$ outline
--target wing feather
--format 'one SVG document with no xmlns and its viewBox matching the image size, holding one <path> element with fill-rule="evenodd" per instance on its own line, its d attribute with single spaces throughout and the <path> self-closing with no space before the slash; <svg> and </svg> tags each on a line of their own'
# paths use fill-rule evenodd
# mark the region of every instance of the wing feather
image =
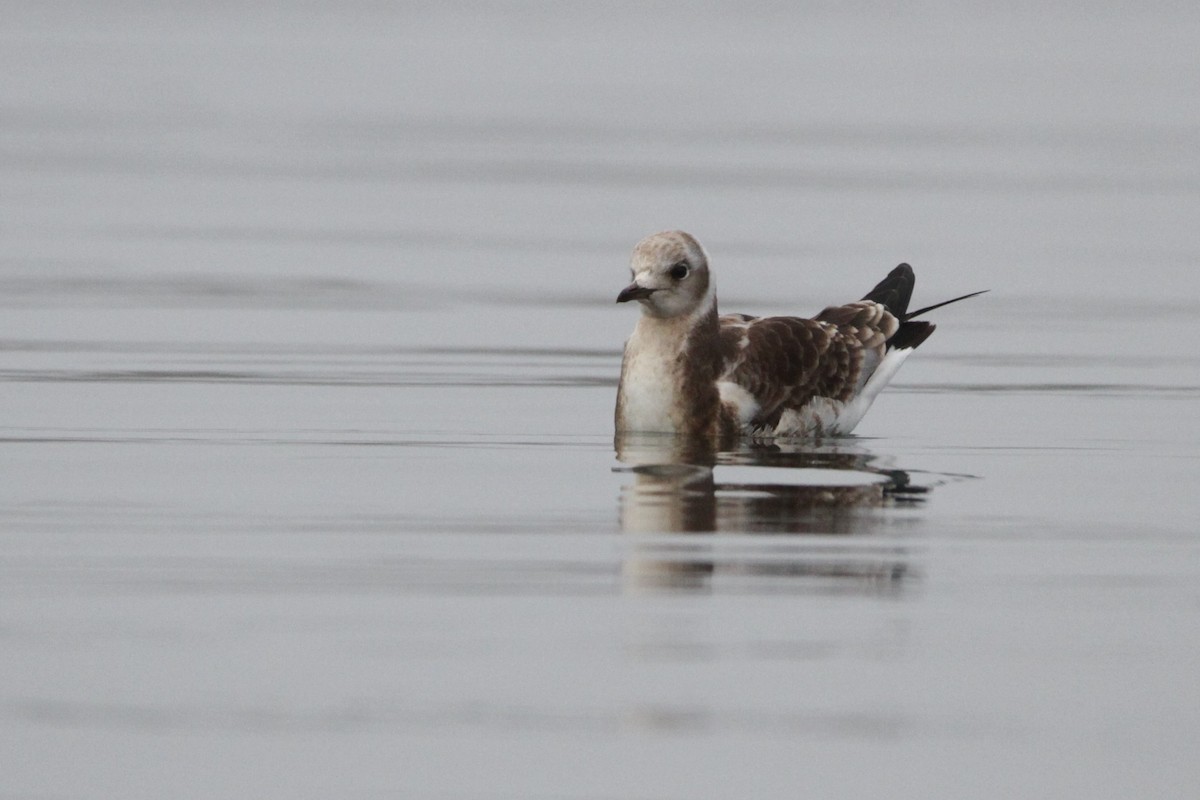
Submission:
<svg viewBox="0 0 1200 800">
<path fill-rule="evenodd" d="M 858 393 L 882 359 L 888 340 L 899 329 L 899 322 L 882 304 L 871 301 L 858 302 L 827 308 L 814 318 L 778 317 L 755 318 L 742 315 L 725 315 L 720 320 L 725 366 L 721 379 L 735 383 L 754 398 L 759 407 L 750 425 L 756 428 L 774 427 L 786 410 L 799 411 L 818 397 L 846 403 Z"/>
</svg>

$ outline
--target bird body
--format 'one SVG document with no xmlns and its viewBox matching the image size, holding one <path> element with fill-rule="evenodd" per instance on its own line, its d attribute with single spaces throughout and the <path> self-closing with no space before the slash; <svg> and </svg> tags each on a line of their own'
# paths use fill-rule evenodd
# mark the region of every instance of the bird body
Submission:
<svg viewBox="0 0 1200 800">
<path fill-rule="evenodd" d="M 618 302 L 639 301 L 643 312 L 625 347 L 615 412 L 617 433 L 667 433 L 724 438 L 738 435 L 799 437 L 850 434 L 906 358 L 935 330 L 932 323 L 910 319 L 943 303 L 913 313 L 907 311 L 915 277 L 906 263 L 897 267 L 862 300 L 827 308 L 814 318 L 720 315 L 706 254 L 695 238 L 678 230 L 650 235 L 635 247 L 631 264 L 634 281 L 617 297 Z"/>
</svg>

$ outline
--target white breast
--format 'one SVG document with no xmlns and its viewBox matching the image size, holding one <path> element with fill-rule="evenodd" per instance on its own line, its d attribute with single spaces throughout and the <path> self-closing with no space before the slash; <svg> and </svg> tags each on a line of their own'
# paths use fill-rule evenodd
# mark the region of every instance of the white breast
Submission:
<svg viewBox="0 0 1200 800">
<path fill-rule="evenodd" d="M 623 424 L 627 430 L 654 432 L 674 432 L 677 428 L 677 402 L 676 347 L 674 342 L 659 337 L 642 336 L 636 331 L 627 343 L 622 368 L 620 391 Z"/>
</svg>

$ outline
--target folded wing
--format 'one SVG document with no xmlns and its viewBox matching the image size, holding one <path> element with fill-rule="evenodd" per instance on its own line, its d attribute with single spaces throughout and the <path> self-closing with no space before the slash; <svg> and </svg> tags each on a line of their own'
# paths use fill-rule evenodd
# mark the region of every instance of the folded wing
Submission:
<svg viewBox="0 0 1200 800">
<path fill-rule="evenodd" d="M 901 323 L 881 304 L 868 300 L 827 308 L 815 318 L 776 317 L 756 318 L 732 314 L 720 318 L 725 367 L 721 380 L 740 389 L 753 402 L 742 402 L 739 414 L 742 424 L 753 429 L 775 429 L 786 412 L 801 414 L 819 400 L 835 415 L 858 395 L 885 355 L 888 339 L 896 333 Z M 741 393 L 727 389 L 722 396 L 741 399 Z"/>
</svg>

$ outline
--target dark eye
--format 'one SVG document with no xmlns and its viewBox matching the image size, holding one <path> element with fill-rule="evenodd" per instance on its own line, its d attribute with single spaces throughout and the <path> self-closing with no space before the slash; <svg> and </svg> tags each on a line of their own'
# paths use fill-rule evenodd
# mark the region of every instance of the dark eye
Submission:
<svg viewBox="0 0 1200 800">
<path fill-rule="evenodd" d="M 671 267 L 669 274 L 672 279 L 677 280 L 683 280 L 689 273 L 689 268 L 687 264 L 683 262 L 679 262 Z"/>
</svg>

